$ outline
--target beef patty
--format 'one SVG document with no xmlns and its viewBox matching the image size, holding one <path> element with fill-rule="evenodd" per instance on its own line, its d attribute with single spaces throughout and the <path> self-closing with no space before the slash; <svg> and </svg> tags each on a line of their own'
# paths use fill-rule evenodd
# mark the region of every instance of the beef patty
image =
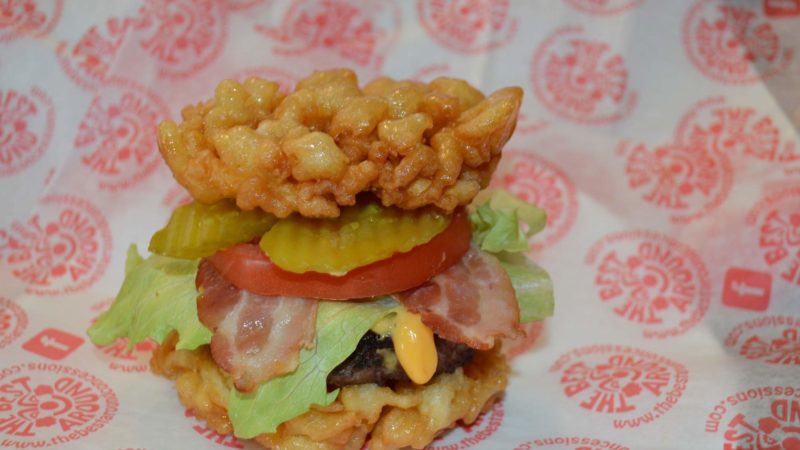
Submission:
<svg viewBox="0 0 800 450">
<path fill-rule="evenodd" d="M 327 382 L 330 387 L 335 388 L 351 385 L 373 383 L 383 386 L 410 380 L 398 361 L 394 352 L 391 337 L 382 337 L 370 330 L 360 341 L 355 351 L 329 374 Z M 450 373 L 469 362 L 475 354 L 475 350 L 463 344 L 447 341 L 435 335 L 435 342 L 438 358 L 436 374 L 445 373 Z"/>
</svg>

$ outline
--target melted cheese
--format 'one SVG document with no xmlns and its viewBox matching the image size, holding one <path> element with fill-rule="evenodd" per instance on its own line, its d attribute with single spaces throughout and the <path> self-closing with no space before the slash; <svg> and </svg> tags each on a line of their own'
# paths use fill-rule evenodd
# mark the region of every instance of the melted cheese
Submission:
<svg viewBox="0 0 800 450">
<path fill-rule="evenodd" d="M 438 358 L 432 330 L 423 324 L 419 315 L 402 310 L 396 314 L 392 338 L 394 349 L 398 360 L 406 373 L 415 384 L 426 384 L 433 376 L 437 368 Z"/>
</svg>

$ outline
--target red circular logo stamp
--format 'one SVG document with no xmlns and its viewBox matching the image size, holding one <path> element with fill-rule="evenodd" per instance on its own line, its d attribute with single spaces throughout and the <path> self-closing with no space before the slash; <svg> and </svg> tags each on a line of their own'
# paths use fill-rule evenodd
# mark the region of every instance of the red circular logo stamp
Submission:
<svg viewBox="0 0 800 450">
<path fill-rule="evenodd" d="M 520 325 L 525 335 L 514 339 L 506 340 L 503 343 L 503 350 L 506 354 L 508 358 L 513 359 L 520 355 L 529 351 L 534 345 L 543 332 L 543 321 L 535 321 Z"/>
<path fill-rule="evenodd" d="M 637 102 L 637 93 L 629 87 L 629 72 L 622 56 L 611 49 L 610 45 L 604 42 L 586 37 L 582 26 L 565 26 L 557 30 L 544 40 L 535 51 L 531 67 L 531 76 L 535 94 L 541 103 L 553 113 L 566 119 L 585 124 L 605 124 L 622 120 L 630 114 Z"/>
<path fill-rule="evenodd" d="M 0 177 L 14 174 L 30 166 L 42 156 L 50 144 L 55 124 L 55 109 L 49 96 L 41 88 L 33 87 L 27 94 L 14 90 L 0 90 Z"/>
<path fill-rule="evenodd" d="M 754 107 L 730 104 L 724 96 L 706 98 L 698 102 L 683 116 L 675 132 L 675 143 L 680 146 L 699 145 L 706 148 L 708 152 L 728 155 L 734 157 L 753 159 L 767 162 L 788 163 L 800 160 L 800 153 L 797 149 L 797 144 L 793 138 L 787 138 L 773 118 L 760 112 Z"/>
<path fill-rule="evenodd" d="M 397 3 L 375 0 L 362 1 L 350 0 L 329 0 L 321 2 L 310 0 L 294 0 L 282 18 L 281 22 L 276 28 L 273 23 L 256 25 L 255 30 L 274 42 L 273 52 L 278 55 L 289 56 L 306 55 L 313 52 L 320 60 L 342 64 L 342 60 L 352 64 L 375 69 L 382 67 L 386 54 L 401 30 L 401 15 Z"/>
<path fill-rule="evenodd" d="M 725 341 L 726 346 L 735 350 L 738 354 L 747 359 L 760 361 L 767 364 L 774 365 L 800 366 L 800 317 L 784 316 L 767 316 L 749 320 L 737 326 L 730 332 Z"/>
<path fill-rule="evenodd" d="M 463 425 L 452 430 L 447 433 L 436 438 L 425 450 L 437 450 L 464 449 L 473 447 L 486 440 L 496 432 L 502 424 L 505 415 L 502 403 L 496 401 L 489 410 L 483 413 L 470 425 Z"/>
<path fill-rule="evenodd" d="M 429 35 L 437 42 L 448 49 L 457 52 L 468 54 L 483 53 L 503 46 L 510 42 L 516 34 L 518 26 L 518 20 L 510 11 L 511 5 L 509 0 L 417 0 L 416 8 L 420 23 Z"/>
<path fill-rule="evenodd" d="M 626 346 L 616 345 L 593 345 L 572 350 L 559 358 L 550 368 L 550 372 L 558 374 L 561 388 L 565 397 L 588 413 L 612 418 L 612 424 L 615 429 L 634 428 L 651 423 L 667 413 L 681 398 L 688 382 L 688 370 L 681 364 L 654 353 Z"/>
<path fill-rule="evenodd" d="M 512 450 L 528 450 L 540 448 L 553 448 L 567 450 L 630 450 L 629 447 L 608 440 L 588 437 L 570 436 L 553 437 L 539 438 L 519 444 Z"/>
<path fill-rule="evenodd" d="M 216 443 L 221 447 L 239 449 L 244 449 L 244 444 L 233 435 L 234 434 L 223 435 L 210 428 L 204 420 L 197 419 L 194 413 L 191 409 L 186 409 L 184 413 L 185 417 L 192 419 L 193 424 L 192 429 L 199 435 L 203 437 L 207 440 Z"/>
<path fill-rule="evenodd" d="M 46 2 L 37 2 L 33 0 L 9 0 L 0 4 L 0 42 L 9 41 L 21 37 L 39 38 L 49 34 L 54 28 L 60 19 L 63 8 L 63 0 L 57 0 Z"/>
<path fill-rule="evenodd" d="M 616 153 L 626 159 L 625 172 L 629 187 L 640 194 L 644 201 L 671 214 L 670 219 L 675 223 L 685 223 L 701 218 L 718 207 L 729 195 L 733 182 L 733 169 L 730 157 L 731 152 L 721 148 L 726 146 L 739 147 L 743 145 L 737 139 L 747 132 L 742 129 L 735 130 L 725 122 L 725 113 L 713 107 L 720 99 L 707 99 L 695 105 L 684 115 L 676 129 L 675 142 L 652 148 L 643 143 L 622 142 Z M 739 133 L 738 137 L 732 139 L 729 135 Z"/>
<path fill-rule="evenodd" d="M 112 420 L 120 406 L 113 390 L 103 381 L 91 374 L 81 370 L 53 363 L 26 363 L 0 369 L 0 437 L 4 447 L 14 448 L 55 446 L 79 440 L 99 430 Z"/>
<path fill-rule="evenodd" d="M 638 326 L 645 338 L 662 339 L 679 335 L 696 325 L 704 316 L 709 307 L 711 287 L 708 270 L 696 252 L 684 244 L 659 233 L 636 230 L 609 234 L 589 249 L 585 262 L 596 269 L 594 282 L 600 301 L 609 306 L 615 315 Z"/>
<path fill-rule="evenodd" d="M 93 26 L 84 33 L 75 45 L 62 41 L 57 47 L 60 64 L 69 77 L 82 87 L 93 90 L 111 77 L 112 64 L 117 63 L 120 50 L 125 42 L 135 42 L 135 51 L 126 61 L 137 61 L 140 57 L 146 60 L 145 64 L 155 63 L 158 67 L 158 75 L 166 78 L 181 79 L 190 76 L 209 65 L 221 52 L 227 40 L 227 10 L 224 2 L 212 0 L 146 0 L 134 16 L 109 18 L 104 25 Z"/>
<path fill-rule="evenodd" d="M 794 138 L 787 138 L 773 118 L 758 111 L 752 107 L 731 104 L 723 97 L 711 97 L 696 103 L 681 119 L 675 131 L 674 142 L 650 149 L 645 143 L 622 142 L 617 152 L 626 159 L 625 172 L 630 189 L 640 193 L 644 201 L 671 213 L 671 220 L 676 223 L 685 223 L 702 217 L 718 207 L 726 200 L 732 188 L 734 174 L 733 159 L 749 166 L 751 160 L 783 164 L 800 161 L 800 153 Z"/>
<path fill-rule="evenodd" d="M 82 35 L 76 44 L 72 45 L 64 41 L 58 43 L 56 50 L 59 63 L 66 74 L 77 84 L 85 89 L 94 90 L 110 76 L 111 65 L 114 61 L 123 43 L 130 33 L 136 27 L 136 21 L 131 18 L 122 18 L 112 17 L 107 20 L 105 25 L 93 25 Z"/>
<path fill-rule="evenodd" d="M 729 395 L 713 406 L 705 420 L 705 432 L 720 436 L 723 441 L 719 448 L 724 450 L 733 449 L 743 449 L 792 450 L 800 448 L 800 386 L 787 386 L 776 385 L 755 387 Z"/>
<path fill-rule="evenodd" d="M 74 144 L 83 165 L 98 176 L 100 189 L 115 191 L 129 187 L 141 181 L 153 172 L 162 161 L 154 138 L 159 121 L 169 117 L 169 110 L 162 100 L 148 90 L 128 81 L 116 80 L 103 86 L 92 101 L 80 124 Z"/>
<path fill-rule="evenodd" d="M 749 213 L 746 220 L 748 226 L 756 228 L 757 244 L 762 256 L 763 262 L 781 279 L 791 284 L 800 285 L 800 186 L 779 191 L 768 196 L 756 205 Z"/>
<path fill-rule="evenodd" d="M 39 210 L 24 223 L 14 221 L 8 230 L 0 229 L 0 258 L 13 276 L 28 285 L 28 292 L 38 295 L 58 295 L 82 291 L 92 285 L 103 275 L 109 262 L 112 244 L 111 234 L 107 221 L 97 208 L 88 201 L 78 197 L 63 195 L 49 195 L 38 202 Z"/>
<path fill-rule="evenodd" d="M 159 74 L 167 78 L 185 78 L 206 67 L 220 54 L 227 40 L 228 26 L 225 2 L 213 0 L 146 0 L 140 9 L 136 36 L 139 47 L 158 63 L 160 70 Z"/>
<path fill-rule="evenodd" d="M 0 349 L 4 348 L 20 336 L 27 326 L 28 322 L 27 314 L 18 304 L 6 298 L 0 297 Z"/>
<path fill-rule="evenodd" d="M 548 161 L 530 152 L 516 151 L 505 151 L 495 178 L 495 185 L 507 189 L 520 198 L 545 210 L 547 214 L 547 227 L 531 239 L 531 245 L 534 250 L 539 250 L 551 246 L 568 234 L 575 221 L 578 209 L 577 194 L 574 184 L 562 170 Z"/>
<path fill-rule="evenodd" d="M 114 371 L 130 373 L 142 373 L 149 371 L 149 360 L 152 355 L 152 351 L 156 349 L 157 345 L 154 341 L 148 339 L 130 348 L 128 338 L 119 338 L 113 343 L 103 346 L 95 346 L 104 355 L 104 359 L 108 362 L 108 368 Z M 99 318 L 100 314 L 109 308 L 114 299 L 108 299 L 92 305 L 91 309 L 96 315 L 91 322 L 93 323 Z"/>
<path fill-rule="evenodd" d="M 644 0 L 564 0 L 568 5 L 582 12 L 594 15 L 613 15 L 625 12 L 635 8 L 644 3 Z"/>
<path fill-rule="evenodd" d="M 773 76 L 785 70 L 794 58 L 794 49 L 777 33 L 770 20 L 764 14 L 761 2 L 742 2 L 730 3 L 707 0 L 699 0 L 689 11 L 683 21 L 683 43 L 688 56 L 695 67 L 702 73 L 713 80 L 725 83 L 749 83 Z"/>
</svg>

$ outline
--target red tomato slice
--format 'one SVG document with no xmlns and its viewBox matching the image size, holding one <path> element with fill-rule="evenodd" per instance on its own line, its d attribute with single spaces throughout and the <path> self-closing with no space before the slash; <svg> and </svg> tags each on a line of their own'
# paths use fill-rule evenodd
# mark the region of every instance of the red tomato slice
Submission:
<svg viewBox="0 0 800 450">
<path fill-rule="evenodd" d="M 461 209 L 456 212 L 447 228 L 428 242 L 415 247 L 408 251 L 355 269 L 340 277 L 317 272 L 295 273 L 286 271 L 273 264 L 257 244 L 240 244 L 216 253 L 208 259 L 226 279 L 238 287 L 260 295 L 282 295 L 334 300 L 347 300 L 384 295 L 416 287 L 459 261 L 470 247 L 471 227 L 466 211 Z"/>
</svg>

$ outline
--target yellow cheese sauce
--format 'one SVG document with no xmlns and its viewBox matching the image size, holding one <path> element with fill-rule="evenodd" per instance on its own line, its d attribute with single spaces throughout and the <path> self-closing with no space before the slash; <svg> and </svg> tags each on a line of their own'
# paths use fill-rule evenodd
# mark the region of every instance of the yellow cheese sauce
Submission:
<svg viewBox="0 0 800 450">
<path fill-rule="evenodd" d="M 402 368 L 413 382 L 417 384 L 425 384 L 434 376 L 438 363 L 438 357 L 434 341 L 433 331 L 423 323 L 419 315 L 398 308 L 397 313 L 383 319 L 375 324 L 370 330 L 381 336 L 391 336 L 396 357 Z"/>
</svg>

